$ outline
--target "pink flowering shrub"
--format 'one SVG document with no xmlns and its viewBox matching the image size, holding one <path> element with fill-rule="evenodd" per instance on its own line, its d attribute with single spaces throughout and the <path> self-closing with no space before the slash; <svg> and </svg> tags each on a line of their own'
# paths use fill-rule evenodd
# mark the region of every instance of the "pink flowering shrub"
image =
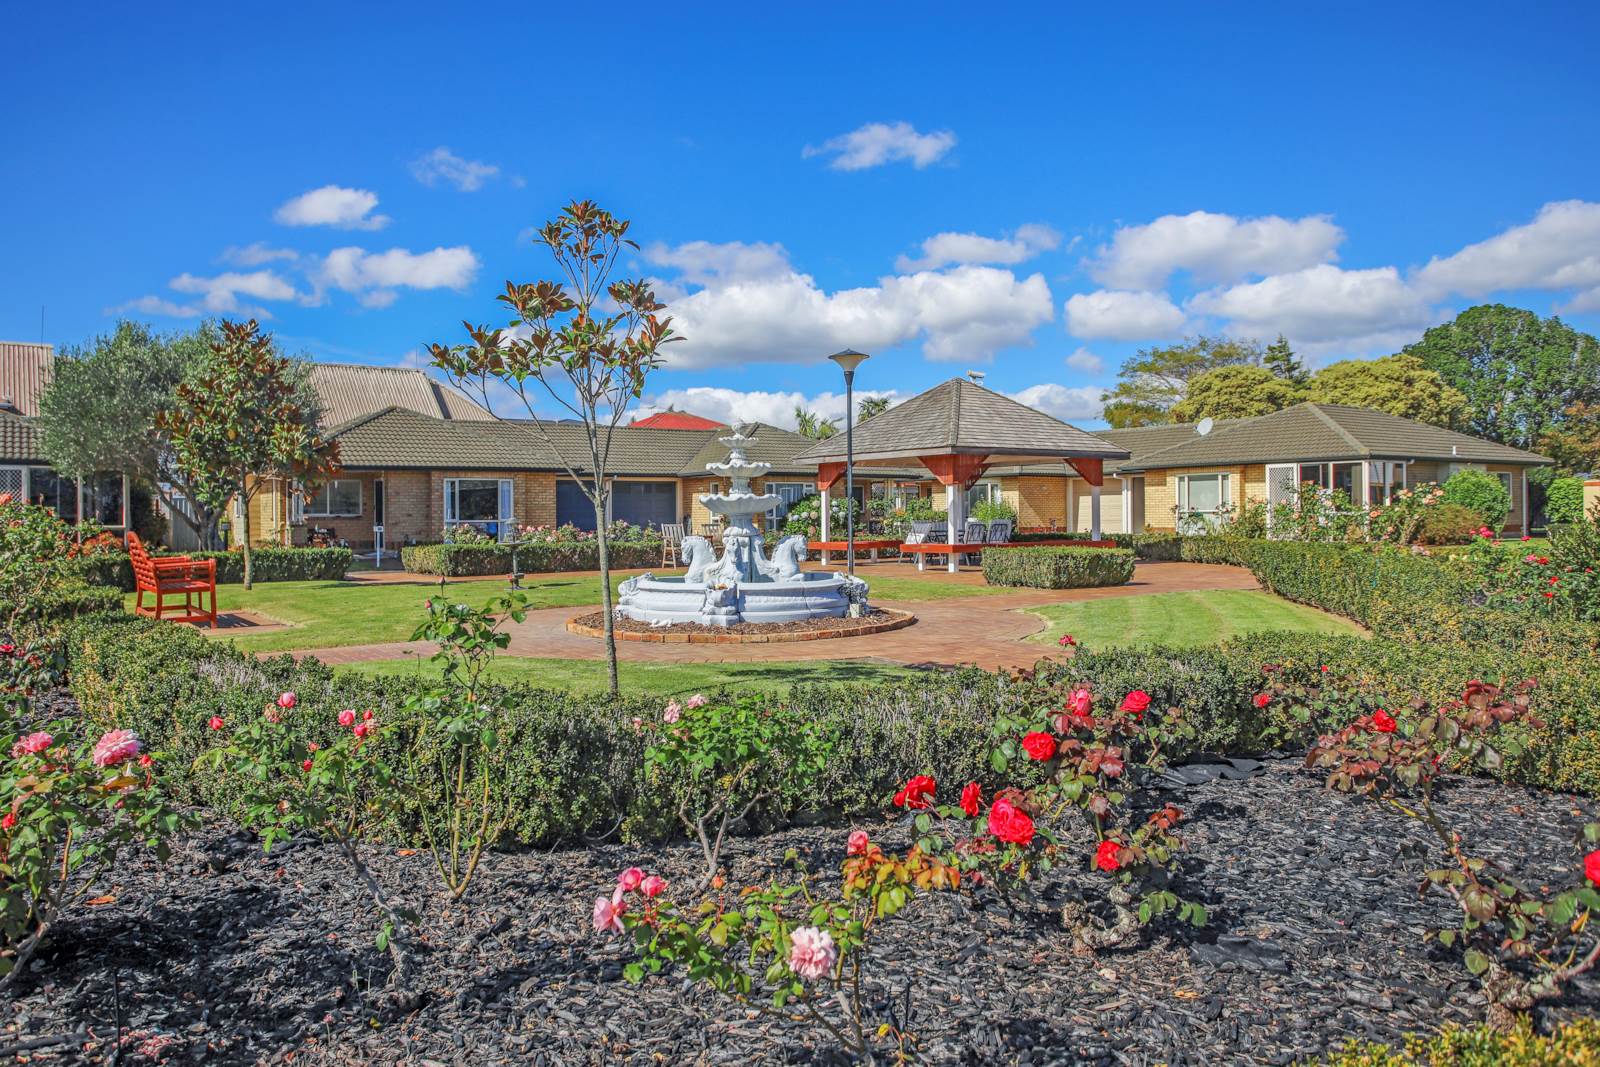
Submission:
<svg viewBox="0 0 1600 1067">
<path fill-rule="evenodd" d="M 954 865 L 914 847 L 903 856 L 888 856 L 860 830 L 849 836 L 838 896 L 825 895 L 792 850 L 786 856 L 795 878 L 729 892 L 717 879 L 715 894 L 691 904 L 697 893 L 679 899 L 664 878 L 632 868 L 622 872 L 614 888 L 595 899 L 591 924 L 598 935 L 631 934 L 639 960 L 625 965 L 624 974 L 633 983 L 676 966 L 692 981 L 706 983 L 744 1006 L 783 1017 L 793 1017 L 796 1011 L 825 1029 L 854 1057 L 871 1058 L 876 1038 L 893 1037 L 901 1062 L 913 1037 L 888 1025 L 872 1028 L 863 1015 L 870 992 L 863 988 L 865 949 L 883 922 L 898 914 L 920 894 L 958 889 L 962 875 Z"/>
<path fill-rule="evenodd" d="M 1485 530 L 1476 537 L 1460 562 L 1481 590 L 1486 605 L 1538 616 L 1589 619 L 1600 618 L 1600 539 L 1591 545 L 1581 523 L 1579 528 L 1560 537 L 1552 547 L 1531 552 L 1522 542 L 1504 542 Z"/>
<path fill-rule="evenodd" d="M 706 866 L 701 888 L 709 885 L 719 870 L 721 850 L 729 828 L 750 816 L 760 805 L 782 799 L 803 798 L 813 791 L 825 768 L 834 742 L 815 722 L 798 711 L 773 704 L 759 697 L 745 697 L 729 702 L 713 702 L 698 693 L 684 701 L 670 700 L 659 717 L 639 724 L 639 729 L 647 734 L 646 773 L 658 789 L 670 779 L 680 786 L 677 820 L 701 847 Z"/>
<path fill-rule="evenodd" d="M 1444 893 L 1456 905 L 1457 925 L 1428 934 L 1448 949 L 1459 949 L 1466 969 L 1483 983 L 1489 1024 L 1504 1030 L 1539 1001 L 1560 996 L 1567 983 L 1600 964 L 1600 934 L 1591 928 L 1591 918 L 1600 908 L 1600 850 L 1587 853 L 1579 886 L 1552 894 L 1523 886 L 1499 862 L 1476 853 L 1464 832 L 1450 825 L 1433 796 L 1440 778 L 1451 766 L 1493 772 L 1521 747 L 1520 732 L 1541 726 L 1529 711 L 1530 680 L 1507 690 L 1474 680 L 1461 697 L 1429 710 L 1421 700 L 1398 714 L 1380 708 L 1319 739 L 1307 756 L 1307 766 L 1328 771 L 1328 788 L 1366 796 L 1410 820 L 1432 837 L 1446 863 L 1424 874 L 1421 890 Z M 1583 833 L 1591 845 L 1600 839 L 1600 825 L 1590 824 Z"/>
</svg>

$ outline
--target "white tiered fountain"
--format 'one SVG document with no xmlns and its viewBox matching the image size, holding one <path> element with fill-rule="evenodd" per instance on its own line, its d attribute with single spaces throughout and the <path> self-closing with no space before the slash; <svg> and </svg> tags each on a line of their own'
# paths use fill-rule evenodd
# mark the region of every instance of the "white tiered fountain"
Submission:
<svg viewBox="0 0 1600 1067">
<path fill-rule="evenodd" d="M 718 559 L 708 538 L 686 535 L 679 551 L 689 570 L 684 576 L 657 577 L 649 573 L 621 582 L 616 610 L 620 616 L 656 624 L 695 623 L 711 626 L 729 626 L 741 623 L 780 623 L 861 613 L 866 607 L 867 583 L 844 573 L 803 572 L 808 542 L 803 535 L 791 535 L 775 545 L 771 560 L 766 559 L 761 533 L 754 527 L 754 516 L 770 511 L 781 501 L 777 495 L 752 493 L 749 480 L 770 470 L 771 463 L 749 461 L 743 449 L 750 439 L 736 431 L 718 439 L 730 449 L 725 462 L 707 464 L 707 470 L 730 480 L 729 493 L 699 495 L 700 504 L 724 519 L 723 555 Z"/>
</svg>

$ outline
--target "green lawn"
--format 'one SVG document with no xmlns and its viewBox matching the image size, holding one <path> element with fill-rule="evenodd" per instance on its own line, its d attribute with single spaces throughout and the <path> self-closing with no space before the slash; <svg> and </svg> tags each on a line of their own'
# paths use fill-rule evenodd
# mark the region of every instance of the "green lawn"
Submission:
<svg viewBox="0 0 1600 1067">
<path fill-rule="evenodd" d="M 1348 620 L 1256 590 L 1210 590 L 1124 596 L 1043 606 L 1029 610 L 1047 620 L 1047 629 L 1031 639 L 1054 645 L 1062 634 L 1070 634 L 1088 649 L 1159 644 L 1183 647 L 1210 644 L 1248 633 L 1277 630 L 1338 634 L 1362 634 L 1361 628 Z"/>
<path fill-rule="evenodd" d="M 684 695 L 726 687 L 743 692 L 775 692 L 803 683 L 820 682 L 874 683 L 918 674 L 917 668 L 860 660 L 753 663 L 620 663 L 620 683 L 625 693 L 645 693 L 662 696 Z M 605 661 L 501 656 L 495 660 L 491 672 L 495 678 L 578 692 L 601 691 L 607 686 Z M 437 674 L 430 662 L 410 656 L 405 659 L 358 663 L 341 669 L 376 675 Z"/>
</svg>

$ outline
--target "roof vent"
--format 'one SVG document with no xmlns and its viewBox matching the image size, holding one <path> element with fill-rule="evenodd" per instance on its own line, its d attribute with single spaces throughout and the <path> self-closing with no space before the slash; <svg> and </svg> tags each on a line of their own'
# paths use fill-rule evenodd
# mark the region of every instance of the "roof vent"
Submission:
<svg viewBox="0 0 1600 1067">
<path fill-rule="evenodd" d="M 1452 444 L 1451 448 L 1453 457 L 1459 454 L 1458 445 Z"/>
<path fill-rule="evenodd" d="M 966 372 L 966 376 L 975 384 L 981 385 L 983 380 L 986 376 L 986 373 L 978 370 L 970 370 Z"/>
<path fill-rule="evenodd" d="M 1195 433 L 1199 436 L 1204 436 L 1209 434 L 1214 427 L 1214 421 L 1212 417 L 1204 417 L 1195 425 Z"/>
</svg>

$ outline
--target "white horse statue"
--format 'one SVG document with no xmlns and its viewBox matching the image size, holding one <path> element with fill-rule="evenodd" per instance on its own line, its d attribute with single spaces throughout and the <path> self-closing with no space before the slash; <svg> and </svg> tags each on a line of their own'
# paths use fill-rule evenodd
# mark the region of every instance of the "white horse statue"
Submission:
<svg viewBox="0 0 1600 1067">
<path fill-rule="evenodd" d="M 796 534 L 782 539 L 773 547 L 769 568 L 764 568 L 775 580 L 783 580 L 792 578 L 799 574 L 808 550 L 808 542 L 804 535 Z"/>
<path fill-rule="evenodd" d="M 715 551 L 708 539 L 697 535 L 684 536 L 680 544 L 680 554 L 688 564 L 688 570 L 683 580 L 687 583 L 704 582 L 707 569 L 716 563 Z"/>
</svg>

